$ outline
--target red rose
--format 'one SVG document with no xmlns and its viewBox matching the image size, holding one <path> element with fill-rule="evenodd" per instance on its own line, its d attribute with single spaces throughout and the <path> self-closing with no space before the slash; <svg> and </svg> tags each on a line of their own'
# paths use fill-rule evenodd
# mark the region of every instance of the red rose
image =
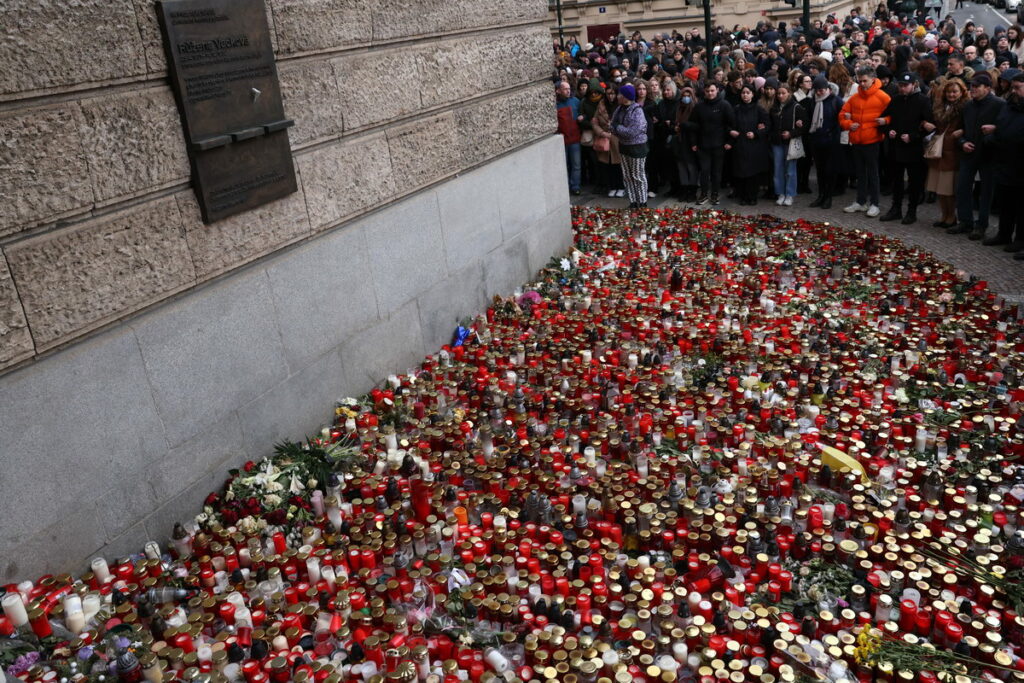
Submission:
<svg viewBox="0 0 1024 683">
<path fill-rule="evenodd" d="M 283 509 L 277 509 L 265 515 L 265 518 L 268 523 L 276 526 L 284 523 L 287 518 L 287 512 Z"/>
<path fill-rule="evenodd" d="M 255 467 L 256 466 L 254 462 L 250 460 L 246 462 L 243 466 L 243 470 L 247 473 L 251 472 Z"/>
<path fill-rule="evenodd" d="M 217 502 L 219 497 L 216 492 L 211 492 L 206 498 L 204 504 L 206 506 L 214 506 Z"/>
</svg>

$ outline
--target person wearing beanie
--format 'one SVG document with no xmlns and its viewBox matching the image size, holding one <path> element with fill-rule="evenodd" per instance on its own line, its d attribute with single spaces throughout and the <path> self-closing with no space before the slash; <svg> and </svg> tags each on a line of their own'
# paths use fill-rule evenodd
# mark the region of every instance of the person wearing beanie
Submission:
<svg viewBox="0 0 1024 683">
<path fill-rule="evenodd" d="M 893 72 L 884 64 L 876 67 L 876 76 L 882 85 L 882 89 L 890 98 L 896 95 L 898 91 L 896 85 L 893 81 Z"/>
<path fill-rule="evenodd" d="M 970 239 L 981 240 L 987 230 L 994 188 L 994 182 L 992 158 L 993 148 L 983 145 L 983 137 L 991 133 L 1006 102 L 992 94 L 992 79 L 986 72 L 980 72 L 972 78 L 969 85 L 970 101 L 964 109 L 963 135 L 959 139 L 961 152 L 956 191 L 958 225 L 946 231 L 951 234 L 968 233 Z M 977 218 L 974 213 L 974 178 L 980 173 L 980 189 Z"/>
<path fill-rule="evenodd" d="M 683 71 L 683 74 L 685 78 L 696 83 L 700 80 L 701 76 L 701 70 L 698 66 L 693 66 Z"/>
<path fill-rule="evenodd" d="M 611 124 L 612 132 L 618 140 L 622 166 L 623 178 L 630 201 L 629 208 L 646 208 L 648 195 L 646 171 L 646 158 L 648 154 L 648 122 L 642 107 L 637 102 L 637 95 L 635 87 L 629 83 L 620 87 L 618 92 L 619 104 L 612 117 Z"/>
</svg>

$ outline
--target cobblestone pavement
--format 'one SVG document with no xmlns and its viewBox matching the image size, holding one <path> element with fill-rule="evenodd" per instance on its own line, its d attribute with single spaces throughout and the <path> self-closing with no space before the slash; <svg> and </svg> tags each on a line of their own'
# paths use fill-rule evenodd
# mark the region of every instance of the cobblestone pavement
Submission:
<svg viewBox="0 0 1024 683">
<path fill-rule="evenodd" d="M 1024 261 L 1016 261 L 1000 247 L 984 247 L 978 242 L 968 240 L 966 235 L 947 235 L 944 230 L 932 227 L 932 223 L 939 220 L 937 204 L 923 204 L 919 208 L 916 224 L 902 225 L 899 221 L 882 223 L 876 218 L 868 218 L 864 213 L 846 214 L 841 209 L 856 199 L 851 189 L 843 195 L 833 198 L 833 208 L 824 210 L 808 207 L 817 194 L 798 195 L 792 207 L 778 206 L 771 200 L 760 200 L 756 207 L 739 206 L 735 201 L 726 198 L 726 189 L 717 208 L 747 215 L 768 214 L 785 219 L 795 220 L 801 218 L 814 221 L 829 222 L 837 226 L 866 230 L 878 234 L 897 238 L 931 253 L 937 258 L 988 282 L 989 288 L 1011 301 L 1024 302 Z M 628 199 L 610 198 L 586 192 L 572 201 L 577 205 L 625 208 L 628 204 Z M 684 206 L 676 200 L 659 197 L 648 201 L 651 208 Z M 994 235 L 997 217 L 990 220 L 989 235 Z M 889 208 L 888 197 L 883 197 L 881 208 L 883 212 Z"/>
</svg>

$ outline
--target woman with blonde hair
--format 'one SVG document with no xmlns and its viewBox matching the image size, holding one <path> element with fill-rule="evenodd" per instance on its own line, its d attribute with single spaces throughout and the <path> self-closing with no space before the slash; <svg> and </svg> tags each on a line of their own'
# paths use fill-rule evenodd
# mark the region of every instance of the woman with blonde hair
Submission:
<svg viewBox="0 0 1024 683">
<path fill-rule="evenodd" d="M 928 132 L 943 136 L 942 140 L 941 157 L 937 159 L 927 159 L 928 173 L 925 187 L 926 191 L 936 193 L 941 214 L 940 220 L 932 225 L 945 229 L 957 225 L 955 206 L 955 193 L 959 148 L 959 140 L 963 132 L 963 111 L 969 100 L 967 91 L 963 81 L 956 78 L 950 78 L 935 88 L 933 100 L 933 112 L 934 124 L 926 122 L 923 126 Z"/>
</svg>

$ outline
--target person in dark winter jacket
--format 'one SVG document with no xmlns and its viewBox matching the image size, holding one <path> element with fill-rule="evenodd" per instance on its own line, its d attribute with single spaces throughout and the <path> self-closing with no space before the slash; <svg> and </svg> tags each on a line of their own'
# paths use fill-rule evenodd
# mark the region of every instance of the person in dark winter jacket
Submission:
<svg viewBox="0 0 1024 683">
<path fill-rule="evenodd" d="M 899 89 L 897 96 L 890 101 L 883 115 L 890 120 L 884 132 L 889 144 L 887 158 L 889 166 L 889 178 L 892 184 L 892 206 L 879 220 L 886 221 L 901 219 L 903 224 L 911 224 L 917 221 L 917 206 L 922 200 L 926 167 L 924 157 L 924 123 L 932 121 L 932 107 L 929 98 L 917 90 L 917 78 L 913 73 L 905 72 L 897 75 L 895 79 Z M 902 212 L 902 202 L 904 195 L 904 174 L 908 180 L 908 206 L 906 216 Z"/>
<path fill-rule="evenodd" d="M 1015 259 L 1024 261 L 1024 205 L 1020 200 L 1024 187 L 1024 175 L 1020 171 L 1020 161 L 1024 156 L 1024 73 L 1018 73 L 1011 79 L 1011 91 L 991 131 L 984 135 L 983 142 L 986 148 L 992 149 L 992 159 L 993 173 L 996 179 L 996 192 L 999 198 L 999 223 L 997 235 L 982 242 L 987 245 L 1005 245 L 1005 251 L 1015 252 Z"/>
<path fill-rule="evenodd" d="M 971 239 L 981 239 L 988 228 L 989 215 L 994 188 L 993 170 L 991 160 L 994 149 L 983 146 L 983 136 L 989 134 L 1006 102 L 992 94 L 992 77 L 983 72 L 972 77 L 969 89 L 971 100 L 964 110 L 964 131 L 960 139 L 961 153 L 956 192 L 958 225 L 948 230 L 950 234 L 970 233 Z M 978 173 L 981 178 L 977 220 L 974 217 L 974 179 Z"/>
<path fill-rule="evenodd" d="M 666 79 L 663 86 L 662 99 L 657 103 L 653 119 L 653 135 L 654 141 L 650 163 L 657 166 L 657 176 L 661 182 L 667 181 L 669 185 L 669 191 L 674 197 L 680 193 L 679 175 L 676 168 L 676 162 L 673 150 L 669 148 L 668 141 L 674 130 L 675 126 L 676 113 L 679 103 L 677 92 L 677 87 L 674 81 Z"/>
<path fill-rule="evenodd" d="M 705 97 L 695 108 L 688 123 L 697 143 L 691 148 L 698 153 L 700 168 L 700 194 L 698 204 L 706 204 L 710 200 L 714 205 L 718 203 L 728 131 L 734 128 L 734 112 L 732 107 L 724 98 L 724 94 L 717 83 L 711 82 L 705 86 Z"/>
<path fill-rule="evenodd" d="M 770 120 L 769 115 L 756 101 L 753 86 L 743 85 L 740 90 L 740 104 L 734 109 L 734 127 L 729 133 L 731 140 L 725 147 L 732 148 L 732 176 L 735 182 L 740 205 L 755 206 L 757 198 L 758 177 L 766 168 L 770 150 L 768 142 Z"/>
<path fill-rule="evenodd" d="M 818 196 L 810 207 L 831 208 L 835 179 L 839 169 L 840 151 L 840 130 L 838 118 L 843 102 L 832 90 L 826 78 L 820 75 L 813 82 L 813 96 L 804 99 L 802 103 L 808 113 L 808 124 L 805 147 L 812 158 L 817 171 L 818 185 Z"/>
<path fill-rule="evenodd" d="M 679 197 L 681 201 L 694 201 L 697 196 L 697 190 L 700 180 L 697 151 L 696 139 L 690 123 L 697 101 L 693 86 L 685 83 L 680 89 L 679 101 L 676 111 L 674 131 L 669 146 L 672 150 L 676 163 L 678 180 L 681 188 Z"/>
<path fill-rule="evenodd" d="M 791 206 L 797 191 L 797 159 L 788 159 L 792 139 L 801 139 L 808 129 L 809 117 L 807 109 L 796 101 L 786 84 L 780 84 L 776 94 L 776 100 L 770 112 L 770 140 L 773 164 L 774 187 L 778 205 Z M 813 99 L 809 96 L 805 101 Z"/>
</svg>

